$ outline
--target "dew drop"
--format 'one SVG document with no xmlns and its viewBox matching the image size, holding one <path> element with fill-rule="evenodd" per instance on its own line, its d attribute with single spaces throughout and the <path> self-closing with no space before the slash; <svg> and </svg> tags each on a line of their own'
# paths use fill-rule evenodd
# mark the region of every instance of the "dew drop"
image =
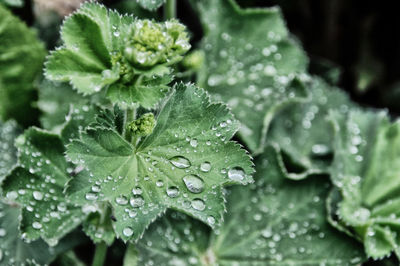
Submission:
<svg viewBox="0 0 400 266">
<path fill-rule="evenodd" d="M 207 217 L 207 221 L 210 225 L 214 225 L 215 223 L 215 218 L 213 216 L 209 216 Z"/>
<path fill-rule="evenodd" d="M 200 193 L 203 191 L 204 187 L 204 182 L 200 177 L 193 175 L 189 175 L 182 178 L 188 190 L 193 193 Z"/>
<path fill-rule="evenodd" d="M 228 172 L 228 177 L 232 180 L 237 181 L 241 181 L 243 180 L 245 175 L 244 170 L 240 167 L 233 167 L 235 168 L 231 168 Z"/>
<path fill-rule="evenodd" d="M 142 189 L 140 187 L 136 187 L 132 189 L 132 193 L 135 195 L 141 195 L 142 193 Z"/>
<path fill-rule="evenodd" d="M 42 224 L 38 222 L 33 222 L 32 225 L 33 228 L 36 229 L 41 229 L 42 228 Z"/>
<path fill-rule="evenodd" d="M 211 169 L 211 163 L 209 162 L 203 162 L 200 166 L 200 170 L 204 172 L 209 172 Z"/>
<path fill-rule="evenodd" d="M 39 201 L 43 199 L 43 193 L 42 193 L 38 191 L 34 191 L 33 193 L 33 197 L 34 199 Z"/>
<path fill-rule="evenodd" d="M 122 205 L 126 205 L 128 203 L 128 199 L 124 196 L 120 196 L 115 199 L 115 200 L 117 204 Z"/>
<path fill-rule="evenodd" d="M 197 147 L 198 143 L 197 139 L 191 139 L 190 141 L 190 145 L 193 147 Z"/>
<path fill-rule="evenodd" d="M 14 200 L 18 198 L 18 193 L 15 191 L 9 191 L 11 192 L 7 192 L 6 197 L 6 198 L 10 200 Z"/>
<path fill-rule="evenodd" d="M 170 159 L 171 164 L 178 168 L 180 168 L 182 169 L 190 167 L 191 165 L 190 161 L 186 158 L 182 156 L 175 156 Z"/>
<path fill-rule="evenodd" d="M 168 187 L 166 191 L 167 195 L 172 198 L 174 198 L 178 196 L 179 194 L 179 189 L 175 186 L 170 186 L 172 187 Z"/>
<path fill-rule="evenodd" d="M 98 198 L 96 194 L 92 193 L 86 193 L 85 198 L 88 200 L 93 201 L 97 199 Z"/>
<path fill-rule="evenodd" d="M 96 185 L 95 185 L 91 187 L 91 190 L 94 192 L 100 192 L 100 187 Z"/>
<path fill-rule="evenodd" d="M 193 200 L 192 200 L 191 204 L 192 208 L 199 211 L 203 211 L 205 208 L 205 204 L 203 200 L 198 198 L 197 198 Z"/>
<path fill-rule="evenodd" d="M 123 232 L 124 236 L 129 237 L 133 235 L 133 231 L 131 227 L 125 227 L 123 230 Z"/>
<path fill-rule="evenodd" d="M 139 207 L 143 206 L 144 205 L 144 201 L 143 197 L 139 196 L 134 196 L 136 197 L 132 197 L 130 200 L 130 204 L 131 206 L 136 208 Z"/>
</svg>

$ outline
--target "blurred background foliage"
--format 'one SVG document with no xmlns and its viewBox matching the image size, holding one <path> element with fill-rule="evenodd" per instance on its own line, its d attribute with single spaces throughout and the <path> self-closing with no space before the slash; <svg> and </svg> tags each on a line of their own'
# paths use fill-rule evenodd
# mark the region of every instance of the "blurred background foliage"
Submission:
<svg viewBox="0 0 400 266">
<path fill-rule="evenodd" d="M 374 107 L 387 108 L 394 114 L 400 113 L 400 107 L 397 103 L 400 99 L 400 35 L 396 32 L 400 27 L 400 19 L 398 15 L 395 1 L 363 1 L 360 5 L 360 1 L 334 0 L 327 1 L 313 0 L 237 0 L 242 7 L 267 7 L 277 5 L 281 8 L 290 31 L 298 37 L 307 53 L 311 59 L 310 72 L 322 76 L 329 82 L 339 86 L 350 93 L 352 99 L 359 103 Z M 56 47 L 58 36 L 58 29 L 63 17 L 78 7 L 83 0 L 27 0 L 22 7 L 18 6 L 11 7 L 16 14 L 29 24 L 40 29 L 40 37 L 44 39 L 49 49 Z M 178 18 L 188 26 L 192 34 L 192 44 L 198 42 L 202 36 L 201 25 L 194 12 L 186 0 L 178 0 Z M 157 17 L 157 12 L 162 15 L 162 7 L 155 12 L 150 12 L 140 8 L 136 1 L 124 0 L 103 0 L 104 4 L 121 12 L 133 13 L 140 17 Z"/>
</svg>

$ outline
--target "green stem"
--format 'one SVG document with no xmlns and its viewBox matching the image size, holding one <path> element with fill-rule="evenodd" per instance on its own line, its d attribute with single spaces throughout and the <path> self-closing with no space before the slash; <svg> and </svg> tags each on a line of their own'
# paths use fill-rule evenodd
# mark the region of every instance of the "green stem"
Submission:
<svg viewBox="0 0 400 266">
<path fill-rule="evenodd" d="M 176 18 L 176 0 L 167 0 L 165 5 L 164 6 L 164 19 L 167 20 L 169 19 Z"/>
<path fill-rule="evenodd" d="M 94 256 L 92 264 L 92 266 L 103 266 L 105 261 L 107 250 L 107 244 L 104 242 L 102 242 L 98 244 L 97 243 Z"/>
<path fill-rule="evenodd" d="M 131 142 L 132 138 L 132 132 L 127 128 L 128 124 L 136 119 L 136 108 L 127 108 L 125 111 L 125 113 L 124 134 L 125 139 Z"/>
</svg>

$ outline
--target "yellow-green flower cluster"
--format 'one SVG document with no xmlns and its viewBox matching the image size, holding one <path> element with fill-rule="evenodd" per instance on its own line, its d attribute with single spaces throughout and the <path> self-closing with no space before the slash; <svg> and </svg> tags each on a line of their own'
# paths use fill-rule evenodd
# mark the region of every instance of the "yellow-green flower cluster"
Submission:
<svg viewBox="0 0 400 266">
<path fill-rule="evenodd" d="M 154 114 L 152 113 L 146 113 L 139 118 L 135 120 L 128 125 L 128 129 L 132 132 L 134 136 L 146 136 L 152 133 L 153 129 L 155 125 L 155 121 Z"/>
<path fill-rule="evenodd" d="M 187 52 L 190 48 L 189 39 L 186 32 L 186 27 L 175 20 L 167 21 L 163 23 L 159 23 L 149 20 L 138 20 L 132 25 L 131 30 L 124 49 L 124 56 L 130 64 L 141 69 L 147 69 L 160 64 L 171 65 L 181 60 L 183 54 Z"/>
</svg>

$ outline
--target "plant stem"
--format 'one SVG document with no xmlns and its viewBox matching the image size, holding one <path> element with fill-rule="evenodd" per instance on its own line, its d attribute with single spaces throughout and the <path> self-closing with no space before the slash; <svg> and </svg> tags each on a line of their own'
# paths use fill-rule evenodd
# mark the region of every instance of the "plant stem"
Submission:
<svg viewBox="0 0 400 266">
<path fill-rule="evenodd" d="M 105 261 L 107 250 L 107 246 L 105 242 L 100 242 L 102 243 L 97 244 L 95 250 L 94 258 L 93 259 L 92 266 L 103 266 Z"/>
<path fill-rule="evenodd" d="M 164 6 L 164 19 L 166 20 L 174 18 L 176 18 L 176 0 L 167 0 L 165 5 Z"/>
<path fill-rule="evenodd" d="M 132 138 L 132 132 L 127 128 L 128 124 L 129 123 L 133 121 L 136 117 L 136 108 L 128 108 L 125 110 L 125 114 L 124 131 L 124 135 L 125 139 L 131 142 Z"/>
</svg>

